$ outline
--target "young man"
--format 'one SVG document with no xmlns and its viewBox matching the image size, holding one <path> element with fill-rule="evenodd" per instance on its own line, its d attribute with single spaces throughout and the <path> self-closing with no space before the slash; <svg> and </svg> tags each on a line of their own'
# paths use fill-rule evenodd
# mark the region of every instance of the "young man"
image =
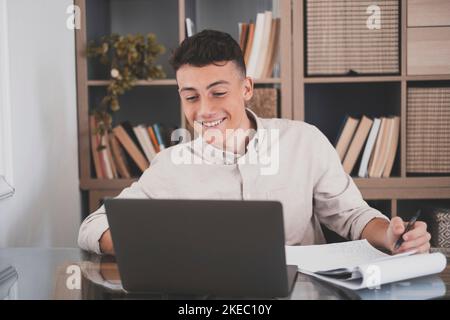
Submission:
<svg viewBox="0 0 450 320">
<path fill-rule="evenodd" d="M 175 71 L 184 114 L 199 136 L 195 140 L 177 145 L 160 152 L 138 181 L 122 191 L 118 198 L 178 198 L 201 199 L 277 200 L 282 203 L 285 225 L 286 245 L 305 245 L 325 243 L 320 223 L 348 239 L 367 239 L 372 245 L 387 249 L 394 253 L 415 249 L 421 252 L 428 252 L 430 236 L 423 222 L 417 222 L 412 230 L 405 234 L 403 244 L 398 250 L 394 250 L 394 243 L 404 230 L 404 222 L 398 217 L 390 220 L 378 211 L 368 206 L 350 176 L 345 173 L 335 150 L 324 135 L 315 127 L 304 122 L 281 119 L 262 119 L 245 107 L 253 93 L 253 80 L 247 76 L 240 46 L 227 34 L 216 31 L 206 30 L 185 40 L 174 53 L 171 61 Z M 114 254 L 114 250 L 103 205 L 83 221 L 79 233 L 79 247 L 98 253 Z"/>
</svg>

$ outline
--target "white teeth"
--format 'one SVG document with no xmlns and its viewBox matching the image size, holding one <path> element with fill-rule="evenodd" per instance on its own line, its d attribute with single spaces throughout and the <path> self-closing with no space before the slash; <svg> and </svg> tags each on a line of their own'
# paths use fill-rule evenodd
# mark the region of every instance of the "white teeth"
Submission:
<svg viewBox="0 0 450 320">
<path fill-rule="evenodd" d="M 221 123 L 226 119 L 224 118 L 222 119 L 210 122 L 203 121 L 202 124 L 207 127 L 214 127 L 220 124 Z"/>
</svg>

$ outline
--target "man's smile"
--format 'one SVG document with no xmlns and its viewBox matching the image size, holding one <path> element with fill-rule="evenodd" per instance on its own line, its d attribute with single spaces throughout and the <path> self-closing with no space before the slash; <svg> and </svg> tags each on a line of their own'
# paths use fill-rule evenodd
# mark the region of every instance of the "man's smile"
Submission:
<svg viewBox="0 0 450 320">
<path fill-rule="evenodd" d="M 223 123 L 226 119 L 226 117 L 225 117 L 210 121 L 200 121 L 196 120 L 196 122 L 207 128 L 211 128 L 216 127 Z"/>
</svg>

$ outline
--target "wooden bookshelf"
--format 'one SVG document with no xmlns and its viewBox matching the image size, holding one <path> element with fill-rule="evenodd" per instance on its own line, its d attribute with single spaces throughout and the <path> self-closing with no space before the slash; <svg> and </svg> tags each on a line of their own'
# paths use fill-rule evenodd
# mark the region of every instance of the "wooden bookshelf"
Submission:
<svg viewBox="0 0 450 320">
<path fill-rule="evenodd" d="M 167 47 L 163 67 L 169 77 L 165 79 L 139 80 L 128 96 L 132 96 L 134 91 L 145 101 L 155 99 L 165 104 L 166 115 L 173 119 L 178 117 L 178 126 L 187 127 L 178 99 L 176 78 L 167 62 L 170 53 L 185 37 L 185 17 L 196 12 L 192 7 L 210 5 L 196 0 L 169 0 L 160 5 L 152 1 L 74 0 L 81 10 L 81 28 L 76 33 L 78 125 L 80 180 L 80 189 L 87 194 L 89 211 L 94 210 L 103 196 L 114 196 L 137 179 L 97 179 L 91 162 L 88 118 L 89 112 L 109 84 L 107 72 L 87 58 L 85 54 L 87 43 L 111 32 L 143 33 L 154 32 L 161 43 Z M 269 2 L 258 0 L 249 0 L 243 11 L 241 1 L 233 0 L 227 3 L 227 8 L 231 13 L 231 20 L 199 17 L 202 22 L 200 27 L 207 27 L 225 31 L 233 35 L 237 25 L 232 19 L 243 21 L 255 20 L 257 13 L 266 10 L 276 11 L 281 18 L 280 40 L 279 45 L 280 67 L 279 77 L 254 80 L 256 86 L 279 88 L 279 117 L 292 119 L 292 93 L 291 6 L 291 0 L 274 1 L 278 8 L 267 7 Z M 149 121 L 152 121 L 152 116 L 163 118 L 157 109 L 153 107 L 142 108 L 154 113 L 149 116 Z M 153 24 L 153 28 L 148 28 L 151 20 L 158 20 L 160 25 Z M 210 14 L 221 17 L 222 13 L 211 9 Z M 134 103 L 137 99 L 129 98 L 126 102 Z M 213 20 L 222 20 L 216 26 Z"/>
<path fill-rule="evenodd" d="M 401 119 L 401 126 L 399 146 L 399 153 L 396 160 L 397 164 L 397 170 L 394 177 L 386 178 L 353 178 L 365 199 L 371 204 L 370 200 L 382 201 L 386 208 L 379 208 L 386 210 L 390 216 L 401 215 L 407 215 L 411 209 L 422 204 L 438 200 L 444 200 L 450 206 L 450 174 L 439 176 L 424 176 L 416 177 L 408 174 L 406 168 L 406 132 L 407 98 L 408 88 L 417 82 L 449 81 L 450 74 L 440 74 L 408 75 L 407 70 L 408 27 L 407 22 L 408 0 L 399 0 L 400 8 L 400 73 L 393 75 L 347 76 L 306 76 L 305 68 L 306 64 L 306 0 L 292 2 L 293 18 L 292 22 L 293 28 L 293 91 L 293 119 L 308 121 L 309 108 L 314 108 L 318 105 L 308 105 L 310 102 L 311 88 L 314 88 L 315 99 L 320 94 L 326 95 L 333 86 L 341 85 L 348 90 L 352 85 L 356 96 L 363 85 L 369 88 L 385 85 L 391 89 L 392 100 L 399 100 L 392 105 L 391 113 L 399 115 Z M 335 109 L 347 107 L 336 103 Z M 320 130 L 326 131 L 330 128 L 318 126 Z M 361 114 L 365 113 L 365 106 L 361 105 Z M 331 142 L 333 137 L 328 136 Z M 375 208 L 379 204 L 375 203 Z"/>
<path fill-rule="evenodd" d="M 362 113 L 388 112 L 399 115 L 401 119 L 399 150 L 393 172 L 393 176 L 389 178 L 353 178 L 356 184 L 369 204 L 392 216 L 407 214 L 406 210 L 426 201 L 450 199 L 450 175 L 434 176 L 411 176 L 406 171 L 406 124 L 408 88 L 418 82 L 431 83 L 438 81 L 450 81 L 450 74 L 440 74 L 408 75 L 407 70 L 407 41 L 408 29 L 407 20 L 408 0 L 400 0 L 400 25 L 399 32 L 400 70 L 399 74 L 360 76 L 322 76 L 310 77 L 305 75 L 306 58 L 305 1 L 278 0 L 273 2 L 280 4 L 276 10 L 281 18 L 280 56 L 281 60 L 280 77 L 255 80 L 256 85 L 271 86 L 280 89 L 280 117 L 308 122 L 313 108 L 321 108 L 321 105 L 311 105 L 311 94 L 315 97 L 325 97 L 336 88 L 344 90 L 350 99 L 353 94 L 362 96 L 366 91 L 369 99 L 380 96 L 380 92 L 385 93 L 385 105 L 381 105 L 379 111 L 374 104 L 361 105 Z M 138 179 L 119 179 L 111 180 L 94 178 L 90 155 L 88 117 L 92 96 L 98 95 L 108 85 L 108 81 L 92 72 L 93 68 L 84 55 L 87 41 L 95 35 L 100 36 L 110 26 L 115 24 L 114 19 L 121 19 L 119 14 L 110 14 L 111 10 L 98 10 L 85 0 L 74 0 L 81 9 L 81 29 L 76 31 L 79 146 L 80 180 L 80 189 L 88 194 L 90 211 L 97 206 L 99 200 L 105 196 L 114 196 Z M 148 11 L 149 20 L 154 15 L 169 15 L 170 30 L 162 25 L 162 33 L 155 32 L 169 50 L 174 43 L 180 43 L 185 37 L 185 17 L 193 13 L 192 6 L 197 0 L 172 0 L 163 8 Z M 137 82 L 136 90 L 141 90 L 150 98 L 159 91 L 164 91 L 167 97 L 174 95 L 177 83 L 170 71 L 167 79 L 141 80 Z M 86 13 L 91 9 L 104 13 L 94 24 L 88 24 Z M 319 123 L 318 127 L 332 139 L 332 131 L 328 125 L 320 127 L 320 123 L 327 123 L 326 112 L 321 112 L 324 119 L 314 118 Z M 179 123 L 183 128 L 185 124 L 180 105 L 176 105 L 172 110 L 172 116 L 179 116 Z M 257 12 L 268 8 L 261 9 L 264 1 L 252 0 L 256 4 L 254 11 L 246 19 L 255 19 Z M 227 10 L 240 13 L 239 0 L 227 2 Z M 96 2 L 108 7 L 111 0 L 102 0 Z M 233 31 L 226 26 L 220 30 L 229 32 Z M 213 16 L 201 21 L 215 20 Z M 347 107 L 337 104 L 336 109 Z M 168 100 L 166 105 L 172 105 L 173 101 Z M 135 22 L 133 27 L 141 23 Z M 154 32 L 155 30 L 140 30 Z"/>
</svg>

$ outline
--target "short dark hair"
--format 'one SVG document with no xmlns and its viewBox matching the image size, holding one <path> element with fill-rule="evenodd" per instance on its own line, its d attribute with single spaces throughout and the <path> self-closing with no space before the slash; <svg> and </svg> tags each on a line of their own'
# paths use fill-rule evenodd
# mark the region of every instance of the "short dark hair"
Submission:
<svg viewBox="0 0 450 320">
<path fill-rule="evenodd" d="M 202 67 L 211 64 L 216 64 L 222 61 L 233 61 L 245 78 L 246 72 L 246 67 L 241 48 L 237 42 L 227 33 L 214 30 L 203 30 L 203 31 L 185 39 L 174 52 L 170 60 L 170 63 L 176 72 L 181 67 L 186 64 L 198 67 Z"/>
</svg>

